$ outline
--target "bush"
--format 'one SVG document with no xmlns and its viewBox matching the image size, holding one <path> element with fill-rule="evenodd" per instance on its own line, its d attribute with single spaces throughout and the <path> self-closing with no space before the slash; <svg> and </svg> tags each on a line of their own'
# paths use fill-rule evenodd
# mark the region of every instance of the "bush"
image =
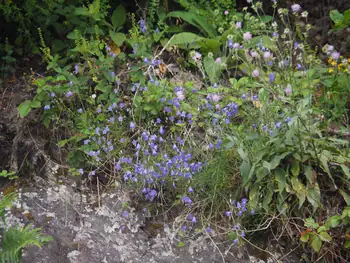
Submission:
<svg viewBox="0 0 350 263">
<path fill-rule="evenodd" d="M 110 12 L 106 3 L 95 1 L 86 7 L 75 7 L 74 16 L 84 17 L 82 24 L 72 26 L 67 37 L 74 40 L 71 47 L 64 47 L 63 58 L 44 45 L 45 33 L 41 41 L 49 75 L 36 79 L 37 93 L 32 100 L 27 100 L 19 106 L 19 113 L 23 118 L 33 109 L 42 108 L 43 123 L 47 126 L 63 127 L 71 131 L 71 135 L 58 142 L 59 147 L 68 147 L 71 173 L 97 179 L 120 180 L 136 190 L 138 198 L 148 200 L 150 213 L 155 216 L 159 208 L 181 207 L 182 211 L 177 220 L 182 226 L 178 232 L 180 236 L 195 234 L 194 229 L 214 236 L 223 233 L 237 245 L 247 241 L 246 234 L 259 231 L 260 222 L 278 217 L 285 219 L 290 216 L 302 218 L 316 217 L 323 214 L 329 197 L 339 200 L 340 208 L 346 211 L 345 204 L 349 205 L 349 144 L 345 137 L 348 121 L 349 62 L 329 45 L 323 48 L 330 58 L 329 65 L 324 65 L 318 58 L 316 52 L 309 47 L 307 39 L 311 24 L 302 29 L 292 23 L 293 19 L 306 19 L 308 14 L 296 3 L 289 9 L 277 9 L 277 4 L 273 3 L 276 16 L 265 15 L 260 1 L 250 5 L 255 14 L 246 11 L 225 10 L 227 1 L 220 1 L 223 6 L 213 14 L 210 9 L 205 10 L 208 22 L 192 11 L 195 5 L 192 1 L 179 1 L 186 10 L 167 13 L 154 1 L 148 17 L 138 20 L 134 14 L 130 16 L 131 23 L 128 33 L 121 28 L 125 21 L 125 9 L 120 6 Z M 202 77 L 202 85 L 188 80 L 183 86 L 174 85 L 169 79 L 171 67 L 161 59 L 167 55 L 182 60 L 181 67 L 188 67 Z M 321 251 L 322 241 L 329 242 L 329 227 L 320 230 L 307 219 L 306 225 L 312 248 Z M 170 17 L 178 17 L 197 28 L 199 32 L 183 32 L 185 27 L 174 29 Z M 106 15 L 115 12 L 121 20 Z M 162 43 L 162 49 L 156 49 L 154 43 Z M 302 232 L 302 242 L 309 241 Z M 335 123 L 336 129 L 329 128 Z"/>
</svg>

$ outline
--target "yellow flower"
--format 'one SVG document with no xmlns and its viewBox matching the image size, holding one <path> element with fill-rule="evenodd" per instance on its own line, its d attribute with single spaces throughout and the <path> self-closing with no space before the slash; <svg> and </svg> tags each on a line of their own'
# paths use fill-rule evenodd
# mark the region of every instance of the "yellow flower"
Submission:
<svg viewBox="0 0 350 263">
<path fill-rule="evenodd" d="M 333 60 L 332 58 L 329 58 L 328 63 L 331 64 Z"/>
<path fill-rule="evenodd" d="M 332 66 L 336 66 L 338 64 L 334 61 L 332 62 L 331 63 Z"/>
<path fill-rule="evenodd" d="M 333 68 L 331 68 L 327 71 L 330 73 L 333 73 L 334 72 Z"/>
</svg>

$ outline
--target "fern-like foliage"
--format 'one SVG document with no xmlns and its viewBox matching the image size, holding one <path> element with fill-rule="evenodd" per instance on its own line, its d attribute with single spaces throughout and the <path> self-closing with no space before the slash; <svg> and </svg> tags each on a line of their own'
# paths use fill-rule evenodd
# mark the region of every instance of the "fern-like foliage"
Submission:
<svg viewBox="0 0 350 263">
<path fill-rule="evenodd" d="M 52 239 L 51 237 L 47 236 L 43 236 L 40 228 L 36 228 L 32 229 L 32 225 L 28 225 L 28 226 L 20 228 L 21 227 L 11 227 L 5 231 L 3 237 L 2 242 L 2 246 L 0 254 L 0 263 L 14 263 L 21 262 L 22 256 L 22 251 L 25 247 L 33 245 L 40 247 L 44 244 Z"/>
<path fill-rule="evenodd" d="M 0 259 L 0 263 L 20 263 L 22 258 L 22 251 L 25 247 L 33 245 L 40 247 L 44 244 L 52 239 L 50 236 L 46 236 L 42 235 L 40 228 L 32 228 L 32 225 L 28 225 L 24 227 L 10 227 L 6 229 L 2 229 L 3 233 L 1 242 Z M 6 225 L 5 216 L 5 209 L 11 207 L 17 196 L 15 193 L 9 193 L 3 197 L 0 201 L 0 215 L 5 225 Z"/>
<path fill-rule="evenodd" d="M 12 192 L 3 197 L 0 201 L 0 216 L 3 222 L 5 223 L 5 210 L 6 208 L 10 208 L 17 197 L 16 193 Z"/>
</svg>

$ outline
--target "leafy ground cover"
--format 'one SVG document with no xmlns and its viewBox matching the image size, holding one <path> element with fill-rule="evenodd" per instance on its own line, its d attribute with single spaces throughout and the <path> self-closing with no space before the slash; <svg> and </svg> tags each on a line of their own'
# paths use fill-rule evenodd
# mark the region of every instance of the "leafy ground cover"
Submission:
<svg viewBox="0 0 350 263">
<path fill-rule="evenodd" d="M 319 51 L 312 49 L 308 40 L 312 25 L 308 23 L 308 12 L 297 3 L 282 9 L 275 0 L 266 7 L 260 2 L 247 1 L 247 7 L 238 11 L 231 1 L 183 1 L 171 2 L 149 1 L 145 5 L 131 8 L 127 5 L 95 0 L 83 5 L 78 1 L 71 1 L 63 8 L 64 1 L 46 1 L 44 7 L 34 1 L 21 6 L 10 1 L 0 5 L 9 29 L 13 22 L 26 34 L 8 35 L 3 44 L 2 73 L 6 74 L 13 69 L 14 54 L 39 53 L 47 70 L 39 74 L 32 72 L 32 84 L 36 90 L 35 95 L 19 105 L 18 112 L 23 119 L 33 112 L 40 112 L 40 120 L 47 128 L 55 131 L 58 146 L 67 151 L 66 159 L 70 173 L 111 188 L 119 181 L 135 192 L 135 200 L 150 217 L 172 214 L 172 223 L 177 226 L 180 246 L 186 246 L 186 240 L 201 233 L 211 237 L 231 240 L 233 246 L 241 246 L 247 243 L 254 245 L 254 240 L 260 233 L 269 233 L 278 241 L 284 236 L 308 252 L 305 261 L 345 262 L 349 257 L 349 220 L 350 216 L 349 169 L 349 120 L 350 60 L 341 54 L 329 43 Z M 332 12 L 331 17 L 335 23 L 335 30 L 347 26 L 348 13 Z M 176 80 L 178 72 L 190 72 L 194 79 Z M 21 171 L 4 171 L 0 175 L 9 177 Z M 122 212 L 127 219 L 129 212 L 127 205 Z M 319 52 L 324 54 L 328 60 L 322 63 Z M 23 16 L 23 11 L 30 11 L 28 16 Z"/>
</svg>

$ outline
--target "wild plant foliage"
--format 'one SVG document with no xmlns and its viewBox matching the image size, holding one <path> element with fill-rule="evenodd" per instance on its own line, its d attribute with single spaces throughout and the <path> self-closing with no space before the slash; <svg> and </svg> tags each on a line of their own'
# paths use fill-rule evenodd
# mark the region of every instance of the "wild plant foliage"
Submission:
<svg viewBox="0 0 350 263">
<path fill-rule="evenodd" d="M 181 1 L 182 10 L 171 10 L 161 1 L 149 1 L 147 12 L 130 14 L 122 4 L 110 9 L 106 1 L 94 1 L 82 7 L 77 5 L 63 41 L 72 40 L 57 53 L 47 41 L 44 30 L 39 31 L 41 48 L 48 72 L 42 77 L 36 77 L 33 82 L 38 91 L 33 98 L 22 103 L 18 108 L 21 118 L 38 108 L 46 127 L 63 127 L 71 131 L 71 136 L 57 142 L 60 147 L 66 147 L 69 151 L 68 159 L 71 174 L 111 183 L 120 181 L 137 192 L 137 198 L 147 202 L 144 212 L 148 215 L 158 215 L 160 210 L 179 205 L 182 209 L 175 222 L 180 246 L 185 244 L 186 238 L 201 232 L 214 237 L 224 235 L 238 246 L 246 242 L 257 232 L 268 229 L 277 220 L 285 222 L 299 218 L 289 225 L 297 234 L 289 238 L 309 244 L 317 252 L 322 253 L 331 247 L 331 241 L 338 241 L 340 254 L 349 246 L 348 238 L 334 238 L 349 232 L 349 144 L 348 140 L 349 116 L 350 61 L 329 44 L 321 50 L 328 59 L 328 63 L 319 59 L 319 51 L 310 46 L 308 40 L 312 25 L 308 23 L 308 12 L 297 3 L 280 9 L 276 1 L 271 1 L 272 14 L 266 14 L 260 1 L 247 1 L 248 7 L 238 12 L 231 1 Z M 332 201 L 340 204 L 336 215 L 326 212 Z M 176 75 L 192 71 L 192 78 L 179 82 Z M 83 18 L 83 24 L 74 24 L 75 18 Z M 302 20 L 305 26 L 295 25 L 295 20 Z M 317 222 L 312 219 L 322 215 L 323 221 Z"/>
</svg>

